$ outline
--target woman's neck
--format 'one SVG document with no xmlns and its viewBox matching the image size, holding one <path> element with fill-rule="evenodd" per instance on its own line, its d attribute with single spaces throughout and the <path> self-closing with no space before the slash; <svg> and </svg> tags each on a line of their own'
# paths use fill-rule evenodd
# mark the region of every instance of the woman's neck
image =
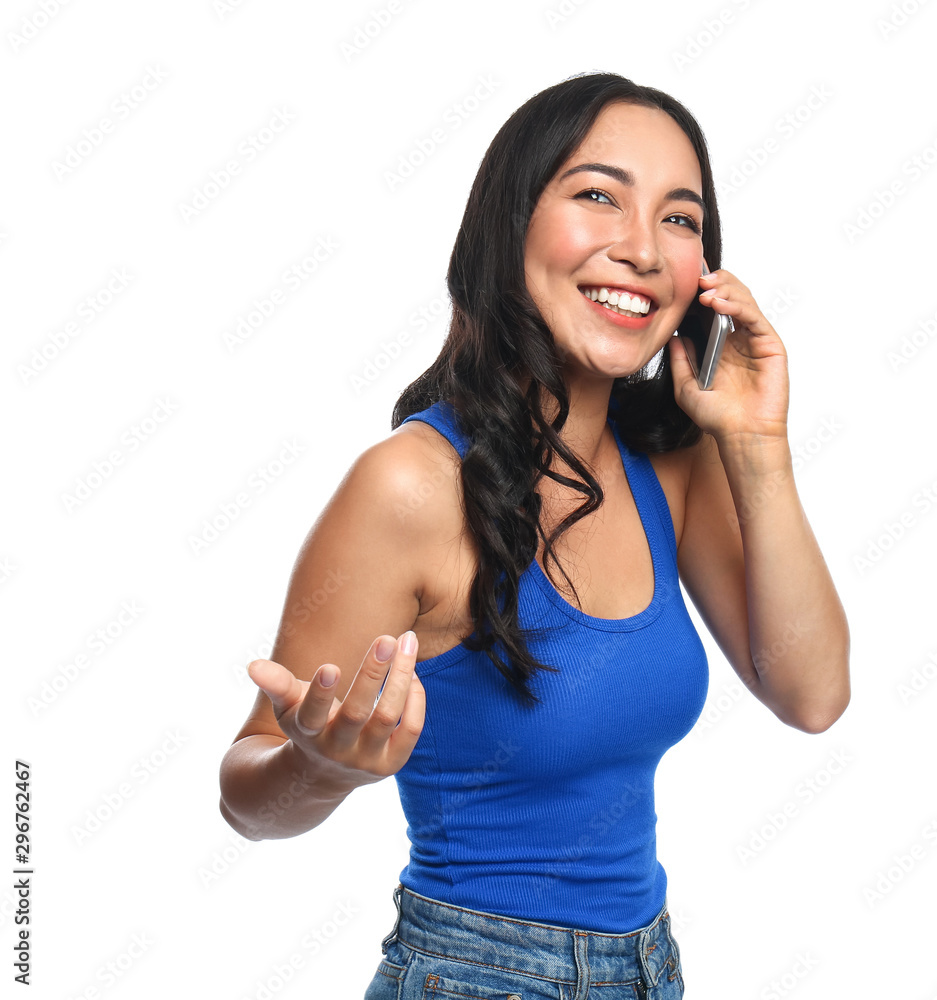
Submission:
<svg viewBox="0 0 937 1000">
<path fill-rule="evenodd" d="M 599 466 L 608 446 L 608 411 L 613 381 L 609 379 L 567 380 L 567 389 L 569 396 L 569 412 L 565 423 L 559 434 L 562 441 L 585 464 L 593 469 Z M 541 389 L 540 398 L 542 411 L 548 422 L 552 422 L 559 410 L 558 404 L 552 395 Z M 528 376 L 519 382 L 522 393 L 526 393 L 532 379 Z"/>
</svg>

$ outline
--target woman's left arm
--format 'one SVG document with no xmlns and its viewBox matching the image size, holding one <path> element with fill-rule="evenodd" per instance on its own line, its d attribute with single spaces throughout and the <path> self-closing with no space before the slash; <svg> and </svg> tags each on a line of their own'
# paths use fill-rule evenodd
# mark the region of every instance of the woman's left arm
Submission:
<svg viewBox="0 0 937 1000">
<path fill-rule="evenodd" d="M 823 732 L 841 716 L 849 701 L 849 634 L 845 613 L 797 494 L 787 433 L 788 384 L 787 357 L 782 343 L 745 286 L 729 272 L 721 269 L 701 278 L 702 302 L 732 317 L 736 330 L 729 335 L 711 391 L 699 390 L 678 337 L 670 345 L 676 401 L 707 434 L 693 450 L 678 557 L 681 579 L 712 634 L 746 686 L 786 724 L 810 733 Z"/>
</svg>

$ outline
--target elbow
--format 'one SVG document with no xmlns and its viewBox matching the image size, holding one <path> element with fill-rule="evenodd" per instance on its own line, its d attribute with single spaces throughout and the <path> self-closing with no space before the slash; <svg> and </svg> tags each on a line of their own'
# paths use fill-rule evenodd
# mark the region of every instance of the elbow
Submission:
<svg viewBox="0 0 937 1000">
<path fill-rule="evenodd" d="M 219 800 L 219 809 L 222 816 L 228 824 L 239 836 L 252 841 L 259 841 L 264 838 L 258 835 L 257 831 L 251 829 L 243 824 L 239 820 L 226 804 L 222 796 Z"/>
<path fill-rule="evenodd" d="M 835 722 L 839 719 L 845 709 L 834 713 L 817 716 L 806 717 L 796 722 L 788 723 L 796 728 L 808 734 L 816 735 L 824 732 L 831 728 Z"/>
<path fill-rule="evenodd" d="M 851 690 L 849 668 L 848 636 L 842 646 L 818 661 L 824 664 L 825 677 L 817 681 L 812 690 L 803 690 L 799 692 L 790 692 L 780 705 L 774 706 L 775 713 L 782 722 L 803 732 L 814 735 L 828 731 L 844 714 L 851 700 Z"/>
<path fill-rule="evenodd" d="M 814 735 L 825 732 L 831 728 L 845 712 L 850 700 L 850 694 L 848 690 L 840 698 L 819 708 L 815 707 L 809 711 L 805 710 L 791 717 L 781 718 L 785 723 L 806 733 Z"/>
</svg>

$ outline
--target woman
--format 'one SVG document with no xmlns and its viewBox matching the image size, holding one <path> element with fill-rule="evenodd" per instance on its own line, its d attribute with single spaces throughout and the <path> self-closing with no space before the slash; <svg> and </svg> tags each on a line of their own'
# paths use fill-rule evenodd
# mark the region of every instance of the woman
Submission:
<svg viewBox="0 0 937 1000">
<path fill-rule="evenodd" d="M 222 812 L 236 830 L 253 839 L 294 836 L 320 824 L 355 787 L 395 774 L 409 826 L 412 853 L 395 894 L 398 916 L 366 998 L 610 996 L 589 986 L 618 984 L 616 996 L 682 997 L 682 970 L 666 907 L 666 876 L 656 857 L 653 776 L 661 755 L 691 729 L 707 697 L 708 663 L 678 587 L 683 584 L 729 661 L 753 694 L 789 725 L 814 734 L 830 727 L 849 703 L 848 632 L 843 610 L 797 497 L 786 433 L 788 390 L 785 348 L 744 285 L 721 265 L 720 224 L 705 141 L 693 117 L 675 99 L 612 74 L 573 77 L 532 97 L 499 131 L 480 166 L 450 261 L 451 329 L 438 359 L 397 401 L 390 436 L 360 455 L 313 528 L 296 563 L 272 660 L 250 664 L 258 701 L 222 763 Z M 695 295 L 735 322 L 711 391 L 699 390 L 675 330 Z M 313 616 L 294 613 L 336 566 L 344 581 Z"/>
</svg>

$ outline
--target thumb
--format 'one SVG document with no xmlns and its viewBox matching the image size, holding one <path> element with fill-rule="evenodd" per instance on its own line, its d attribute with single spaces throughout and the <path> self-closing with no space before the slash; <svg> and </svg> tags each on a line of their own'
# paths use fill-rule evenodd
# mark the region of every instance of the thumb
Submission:
<svg viewBox="0 0 937 1000">
<path fill-rule="evenodd" d="M 288 709 L 303 699 L 304 691 L 303 684 L 285 666 L 269 660 L 259 659 L 251 662 L 248 667 L 248 674 L 252 681 L 269 697 L 278 719 Z"/>
</svg>

